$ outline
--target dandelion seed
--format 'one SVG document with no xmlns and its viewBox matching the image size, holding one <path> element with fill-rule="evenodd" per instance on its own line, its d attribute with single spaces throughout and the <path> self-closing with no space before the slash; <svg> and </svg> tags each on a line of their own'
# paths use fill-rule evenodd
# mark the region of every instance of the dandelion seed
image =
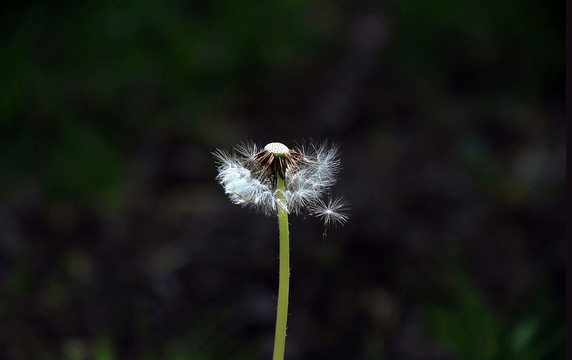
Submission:
<svg viewBox="0 0 572 360">
<path fill-rule="evenodd" d="M 348 219 L 347 211 L 349 210 L 349 205 L 346 200 L 342 198 L 337 198 L 333 199 L 329 198 L 327 203 L 321 199 L 317 200 L 317 201 L 312 208 L 312 214 L 324 221 L 326 226 L 340 224 L 342 225 L 346 223 Z"/>
</svg>

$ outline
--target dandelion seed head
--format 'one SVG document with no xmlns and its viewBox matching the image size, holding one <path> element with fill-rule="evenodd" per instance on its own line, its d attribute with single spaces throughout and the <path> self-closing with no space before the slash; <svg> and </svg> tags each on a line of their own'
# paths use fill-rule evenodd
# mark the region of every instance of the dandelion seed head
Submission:
<svg viewBox="0 0 572 360">
<path fill-rule="evenodd" d="M 305 211 L 323 220 L 326 226 L 346 223 L 348 219 L 347 211 L 348 203 L 341 198 L 330 199 L 326 202 L 322 199 L 335 183 L 340 164 L 338 147 L 330 144 L 313 142 L 308 145 L 304 144 L 298 145 L 291 149 L 279 142 L 272 142 L 260 149 L 255 143 L 243 143 L 235 147 L 233 154 L 222 150 L 216 150 L 213 154 L 216 160 L 218 172 L 217 180 L 223 187 L 226 193 L 234 204 L 251 207 L 267 215 L 276 215 L 279 208 L 296 215 Z M 277 177 L 284 179 L 285 189 L 277 189 Z M 278 194 L 282 194 L 284 199 L 279 198 Z"/>
</svg>

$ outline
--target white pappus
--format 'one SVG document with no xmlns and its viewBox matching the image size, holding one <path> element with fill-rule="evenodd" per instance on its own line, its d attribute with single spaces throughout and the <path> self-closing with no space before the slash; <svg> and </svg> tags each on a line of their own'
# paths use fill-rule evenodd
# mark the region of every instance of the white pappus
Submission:
<svg viewBox="0 0 572 360">
<path fill-rule="evenodd" d="M 291 149 L 281 143 L 273 142 L 260 149 L 255 143 L 248 143 L 237 146 L 232 154 L 218 149 L 213 154 L 217 161 L 218 172 L 217 179 L 233 203 L 254 208 L 268 215 L 277 214 L 279 206 L 289 213 L 297 214 L 306 212 L 323 220 L 325 226 L 345 223 L 348 219 L 348 203 L 342 198 L 331 198 L 328 192 L 330 188 L 336 181 L 335 177 L 339 169 L 338 147 L 327 143 L 320 144 L 313 142 L 308 145 L 301 145 Z M 284 181 L 284 189 L 277 189 L 277 179 L 279 175 Z M 279 193 L 284 194 L 285 201 L 280 200 Z M 327 202 L 322 198 L 327 197 Z"/>
</svg>

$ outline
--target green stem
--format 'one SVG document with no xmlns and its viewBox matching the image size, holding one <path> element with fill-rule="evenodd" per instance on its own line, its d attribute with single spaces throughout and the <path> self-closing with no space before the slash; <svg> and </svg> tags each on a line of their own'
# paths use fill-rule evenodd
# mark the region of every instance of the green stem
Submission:
<svg viewBox="0 0 572 360">
<path fill-rule="evenodd" d="M 280 238 L 279 263 L 279 286 L 276 325 L 274 349 L 273 360 L 283 360 L 284 358 L 286 331 L 287 325 L 289 286 L 290 267 L 289 264 L 289 236 L 288 213 L 286 207 L 286 200 L 284 194 L 279 191 L 277 195 L 279 200 L 284 206 L 278 206 L 279 234 Z M 285 190 L 285 185 L 284 180 L 278 174 L 277 179 L 277 190 Z"/>
</svg>

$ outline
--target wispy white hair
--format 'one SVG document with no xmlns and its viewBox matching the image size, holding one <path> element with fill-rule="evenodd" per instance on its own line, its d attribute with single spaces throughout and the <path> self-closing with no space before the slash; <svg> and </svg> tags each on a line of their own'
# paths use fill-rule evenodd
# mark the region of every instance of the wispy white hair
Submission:
<svg viewBox="0 0 572 360">
<path fill-rule="evenodd" d="M 347 202 L 340 198 L 326 202 L 322 198 L 336 182 L 336 175 L 339 170 L 338 146 L 326 143 L 320 143 L 313 142 L 308 145 L 302 144 L 289 151 L 291 157 L 284 171 L 285 190 L 276 189 L 275 174 L 268 170 L 268 166 L 257 161 L 258 156 L 267 150 L 261 150 L 255 143 L 244 143 L 236 146 L 232 154 L 222 150 L 216 150 L 213 154 L 217 161 L 218 172 L 217 179 L 233 203 L 251 207 L 267 215 L 275 215 L 280 206 L 290 213 L 298 214 L 305 211 L 322 219 L 326 226 L 338 223 L 343 224 L 349 219 L 345 212 L 347 208 Z M 279 199 L 278 192 L 284 192 L 285 202 Z"/>
</svg>

